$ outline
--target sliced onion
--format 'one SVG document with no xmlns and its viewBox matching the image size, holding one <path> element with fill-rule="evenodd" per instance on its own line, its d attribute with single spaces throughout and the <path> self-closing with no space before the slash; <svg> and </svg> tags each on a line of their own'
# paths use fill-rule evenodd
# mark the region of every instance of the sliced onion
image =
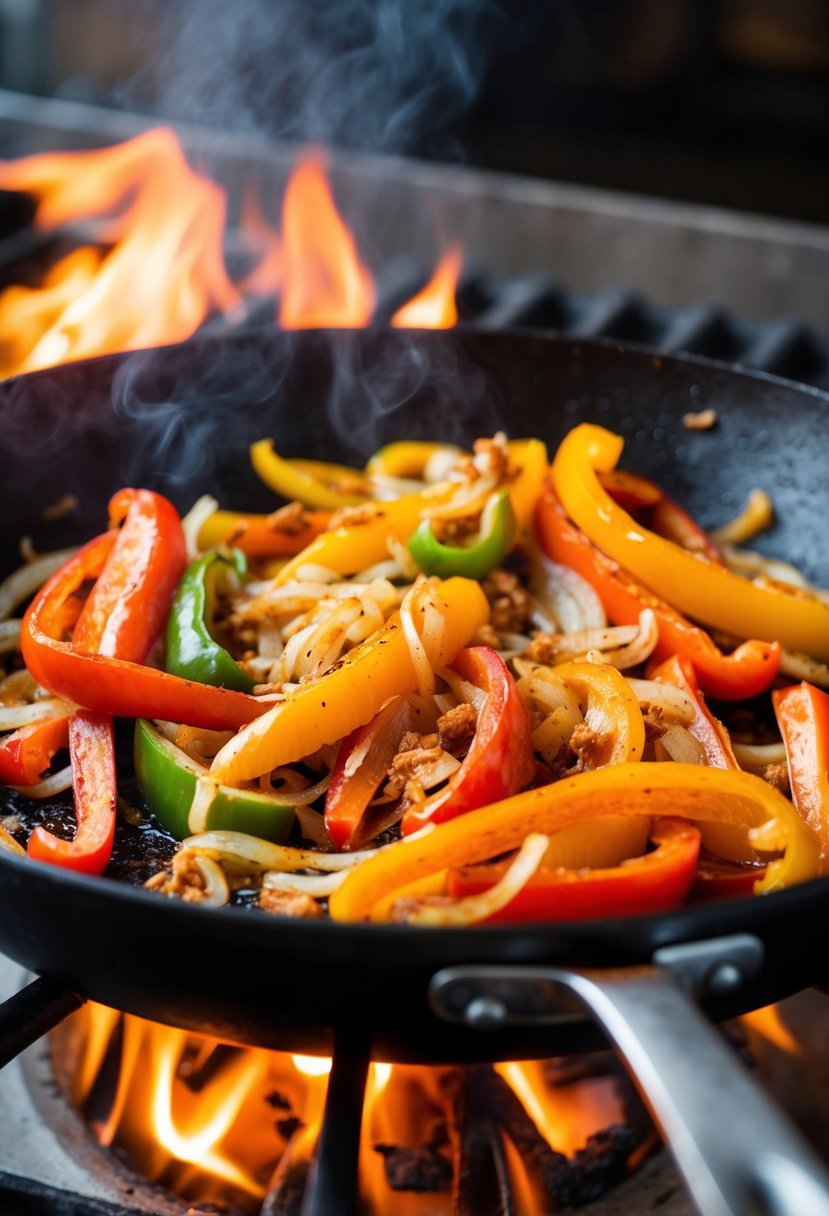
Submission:
<svg viewBox="0 0 829 1216">
<path fill-rule="evenodd" d="M 68 702 L 55 698 L 46 698 L 29 704 L 8 706 L 0 705 L 0 731 L 13 730 L 29 725 L 35 722 L 42 721 L 71 714 L 75 707 Z"/>
<path fill-rule="evenodd" d="M 10 653 L 19 649 L 20 633 L 22 621 L 17 618 L 13 619 L 0 621 L 0 654 Z"/>
<path fill-rule="evenodd" d="M 16 792 L 26 797 L 38 800 L 47 798 L 71 788 L 72 784 L 72 770 L 70 765 L 48 776 L 38 783 L 30 786 L 11 786 Z"/>
<path fill-rule="evenodd" d="M 426 508 L 422 513 L 424 518 L 446 521 L 463 518 L 481 512 L 486 500 L 498 484 L 495 476 L 485 475 L 463 484 L 448 502 Z"/>
<path fill-rule="evenodd" d="M 686 693 L 675 685 L 666 682 L 638 679 L 627 676 L 627 682 L 642 707 L 659 707 L 662 711 L 664 720 L 669 724 L 674 723 L 687 726 L 693 721 L 696 713 L 694 703 Z"/>
<path fill-rule="evenodd" d="M 458 926 L 479 923 L 508 905 L 527 884 L 541 865 L 549 844 L 549 837 L 539 833 L 532 833 L 525 838 L 520 849 L 501 879 L 488 891 L 466 897 L 448 904 L 434 904 L 424 901 L 400 901 L 404 905 L 392 904 L 392 917 L 398 908 L 407 923 L 419 925 L 442 926 Z"/>
<path fill-rule="evenodd" d="M 181 521 L 181 525 L 184 534 L 187 557 L 190 561 L 194 560 L 200 553 L 198 538 L 204 524 L 219 508 L 219 502 L 213 497 L 206 494 L 199 497 Z"/>
<path fill-rule="evenodd" d="M 542 606 L 553 618 L 558 629 L 565 633 L 605 627 L 608 621 L 600 599 L 591 584 L 574 570 L 552 561 L 536 547 L 531 551 L 531 590 Z"/>
<path fill-rule="evenodd" d="M 650 657 L 659 641 L 659 632 L 655 613 L 647 607 L 640 614 L 636 636 L 628 643 L 616 650 L 604 650 L 604 661 L 621 670 L 627 670 L 643 663 Z"/>
<path fill-rule="evenodd" d="M 208 906 L 218 907 L 226 905 L 230 898 L 230 891 L 227 879 L 221 867 L 212 858 L 202 855 L 195 855 L 194 862 L 205 881 L 205 891 L 203 899 L 198 902 Z"/>
<path fill-rule="evenodd" d="M 226 865 L 238 867 L 240 873 L 249 873 L 252 868 L 264 871 L 294 872 L 308 869 L 327 873 L 347 870 L 366 858 L 375 855 L 379 850 L 367 850 L 348 853 L 322 853 L 315 850 L 301 849 L 279 845 L 240 832 L 216 830 L 203 832 L 187 839 L 184 843 L 189 847 L 220 857 Z"/>
<path fill-rule="evenodd" d="M 770 526 L 774 518 L 773 500 L 765 490 L 755 488 L 750 491 L 747 502 L 737 516 L 711 533 L 713 540 L 718 544 L 742 544 Z"/>
<path fill-rule="evenodd" d="M 188 816 L 188 828 L 191 833 L 197 833 L 204 832 L 209 811 L 218 791 L 218 784 L 207 775 L 203 776 L 196 777 L 196 788 Z"/>
<path fill-rule="evenodd" d="M 305 805 L 300 804 L 296 808 L 296 815 L 303 838 L 311 841 L 320 849 L 326 851 L 334 851 L 335 846 L 325 826 L 324 818 L 322 814 Z"/>
<path fill-rule="evenodd" d="M 15 607 L 28 598 L 37 590 L 71 557 L 77 552 L 77 548 L 73 547 L 52 552 L 44 555 L 27 564 L 20 567 L 0 583 L 0 622 L 8 618 Z"/>
<path fill-rule="evenodd" d="M 463 703 L 470 704 L 477 713 L 481 712 L 486 700 L 486 694 L 484 690 L 465 680 L 451 668 L 444 668 L 439 672 L 441 679 L 447 683 L 452 691 L 457 703 Z"/>
<path fill-rule="evenodd" d="M 829 689 L 829 666 L 804 653 L 789 651 L 783 648 L 780 664 L 780 672 L 794 681 L 805 681 Z"/>
<path fill-rule="evenodd" d="M 290 873 L 266 872 L 263 877 L 263 886 L 269 889 L 308 894 L 313 897 L 324 897 L 333 893 L 342 883 L 346 876 L 346 871 L 328 873 L 323 875 L 317 874 L 311 875 Z"/>
<path fill-rule="evenodd" d="M 739 743 L 732 740 L 732 750 L 741 767 L 750 771 L 761 774 L 766 765 L 786 764 L 786 753 L 785 746 L 782 741 L 764 745 Z"/>
<path fill-rule="evenodd" d="M 420 594 L 424 584 L 416 584 L 405 597 L 400 607 L 400 615 L 402 628 L 418 683 L 419 692 L 425 696 L 433 695 L 435 690 L 435 675 L 423 641 L 415 625 L 413 617 L 413 609 L 419 602 Z"/>
<path fill-rule="evenodd" d="M 674 724 L 667 727 L 665 732 L 656 743 L 656 747 L 661 748 L 674 762 L 699 765 L 707 763 L 703 745 L 682 725 Z"/>
<path fill-rule="evenodd" d="M 308 805 L 312 803 L 326 791 L 331 779 L 330 771 L 320 781 L 313 785 L 306 782 L 300 787 L 295 779 L 304 780 L 301 776 L 292 770 L 280 768 L 260 778 L 260 786 L 262 791 L 274 797 L 281 803 L 287 806 L 293 806 Z M 274 779 L 284 781 L 288 786 L 287 790 L 283 788 L 275 789 L 273 785 Z"/>
</svg>

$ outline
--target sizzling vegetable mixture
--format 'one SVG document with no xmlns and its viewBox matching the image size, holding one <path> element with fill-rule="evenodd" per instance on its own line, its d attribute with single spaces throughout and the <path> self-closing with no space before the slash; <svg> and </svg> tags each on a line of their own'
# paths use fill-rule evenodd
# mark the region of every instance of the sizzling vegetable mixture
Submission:
<svg viewBox="0 0 829 1216">
<path fill-rule="evenodd" d="M 255 470 L 287 504 L 267 516 L 236 515 L 203 498 L 182 522 L 168 500 L 149 490 L 124 489 L 109 502 L 109 528 L 80 549 L 33 560 L 0 586 L 0 646 L 6 671 L 0 691 L 0 780 L 35 799 L 73 788 L 76 825 L 71 840 L 37 825 L 24 843 L 33 860 L 98 875 L 110 861 L 119 814 L 112 718 L 135 719 L 134 768 L 147 809 L 180 844 L 168 865 L 145 884 L 163 896 L 221 906 L 244 888 L 270 913 L 435 925 L 558 920 L 668 910 L 688 899 L 774 891 L 829 869 L 829 695 L 829 599 L 791 568 L 738 547 L 772 519 L 769 500 L 758 493 L 738 519 L 710 537 L 654 482 L 617 469 L 623 440 L 587 423 L 568 433 L 552 461 L 539 440 L 481 439 L 470 453 L 438 443 L 399 442 L 378 451 L 363 470 L 280 457 L 268 439 L 250 449 Z M 0 829 L 1 847 L 23 854 L 19 823 Z M 33 596 L 21 621 L 10 613 Z"/>
</svg>

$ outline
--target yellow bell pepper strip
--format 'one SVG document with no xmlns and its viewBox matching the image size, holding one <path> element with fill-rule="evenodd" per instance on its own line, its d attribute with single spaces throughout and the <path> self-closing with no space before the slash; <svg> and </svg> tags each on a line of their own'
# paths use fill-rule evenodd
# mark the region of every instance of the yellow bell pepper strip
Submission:
<svg viewBox="0 0 829 1216">
<path fill-rule="evenodd" d="M 251 445 L 250 456 L 254 470 L 267 485 L 287 501 L 298 501 L 308 507 L 334 510 L 342 507 L 362 504 L 371 499 L 371 489 L 363 474 L 358 470 L 331 463 L 282 458 L 275 450 L 272 439 L 263 439 Z"/>
<path fill-rule="evenodd" d="M 406 479 L 423 479 L 429 462 L 439 453 L 444 453 L 449 457 L 460 457 L 463 453 L 462 449 L 453 445 L 433 441 L 403 440 L 387 444 L 374 453 L 365 466 L 365 475 L 369 478 L 380 477 Z"/>
<path fill-rule="evenodd" d="M 500 490 L 489 497 L 481 514 L 480 530 L 467 546 L 448 545 L 439 541 L 435 535 L 431 520 L 426 519 L 421 522 L 408 542 L 409 551 L 420 569 L 426 574 L 446 578 L 452 575 L 481 579 L 502 563 L 512 546 L 516 529 L 515 518 L 507 490 Z"/>
<path fill-rule="evenodd" d="M 777 721 L 785 744 L 792 798 L 799 813 L 819 837 L 821 845 L 821 872 L 829 872 L 829 695 L 806 682 L 773 693 L 772 697 Z"/>
<path fill-rule="evenodd" d="M 645 744 L 644 720 L 637 700 L 626 680 L 616 668 L 609 664 L 580 662 L 562 664 L 554 670 L 555 677 L 574 693 L 583 704 L 586 725 L 594 732 L 595 738 L 590 750 L 583 758 L 586 767 L 591 768 L 641 761 Z"/>
<path fill-rule="evenodd" d="M 552 484 L 568 515 L 602 550 L 655 592 L 694 618 L 738 637 L 755 637 L 809 654 L 824 661 L 829 660 L 829 605 L 806 591 L 769 582 L 753 583 L 641 527 L 602 487 L 596 474 L 615 468 L 623 447 L 622 438 L 598 426 L 584 423 L 571 430 L 559 447 L 551 469 Z"/>
<path fill-rule="evenodd" d="M 365 505 L 366 520 L 325 532 L 282 568 L 276 576 L 276 585 L 284 585 L 295 578 L 297 570 L 307 564 L 322 565 L 344 576 L 355 574 L 389 557 L 388 538 L 390 534 L 405 545 L 430 508 L 444 505 L 458 492 L 458 485 L 442 481 L 417 493 L 406 495 L 394 501 Z M 519 531 L 525 530 L 531 523 L 535 506 L 548 468 L 547 447 L 538 439 L 509 442 L 509 496 Z"/>
<path fill-rule="evenodd" d="M 692 659 L 700 686 L 706 694 L 722 700 L 739 700 L 757 695 L 768 688 L 777 674 L 781 653 L 780 643 L 750 640 L 743 643 L 730 654 L 722 653 L 703 629 L 694 625 L 667 602 L 657 596 L 593 544 L 583 532 L 571 523 L 550 484 L 544 487 L 537 507 L 535 521 L 539 543 L 549 557 L 581 574 L 595 589 L 610 620 L 617 624 L 636 624 L 643 608 L 650 608 L 656 616 L 659 639 L 653 658 L 658 662 L 679 653 Z"/>
<path fill-rule="evenodd" d="M 461 677 L 484 693 L 484 701 L 478 714 L 475 735 L 460 768 L 453 773 L 445 787 L 425 801 L 411 805 L 402 817 L 401 830 L 405 837 L 428 823 L 439 823 L 467 813 L 517 792 L 529 784 L 535 769 L 530 725 L 527 711 L 514 679 L 499 654 L 486 645 L 462 649 L 452 666 Z"/>
<path fill-rule="evenodd" d="M 267 515 L 242 514 L 218 509 L 203 524 L 198 536 L 198 548 L 203 551 L 226 543 L 240 549 L 250 558 L 267 558 L 290 557 L 300 552 L 328 527 L 331 511 L 321 510 L 305 510 L 290 526 L 280 511 Z"/>
<path fill-rule="evenodd" d="M 329 909 L 333 920 L 358 921 L 370 918 L 375 904 L 396 889 L 440 870 L 479 863 L 518 848 L 530 832 L 550 834 L 577 823 L 612 816 L 657 816 L 666 814 L 700 824 L 718 822 L 756 829 L 765 849 L 784 853 L 770 862 L 754 892 L 762 894 L 809 880 L 817 875 L 820 845 L 816 835 L 784 796 L 762 779 L 747 773 L 668 762 L 647 764 L 631 763 L 604 767 L 525 792 L 410 837 L 359 863 L 330 898 Z"/>
<path fill-rule="evenodd" d="M 542 863 L 528 882 L 508 904 L 488 917 L 484 923 L 534 923 L 548 921 L 569 921 L 670 911 L 686 901 L 694 881 L 701 841 L 699 829 L 680 820 L 659 817 L 649 831 L 654 850 L 626 860 L 611 868 L 551 868 Z M 454 899 L 480 894 L 488 890 L 503 877 L 511 861 L 504 861 L 494 865 L 462 867 L 448 872 L 447 892 Z"/>
<path fill-rule="evenodd" d="M 303 758 L 325 744 L 333 744 L 372 719 L 391 697 L 415 693 L 420 684 L 398 611 L 379 631 L 350 651 L 326 673 L 303 682 L 252 725 L 242 730 L 217 753 L 211 768 L 211 778 L 232 786 Z M 434 652 L 427 655 L 433 670 L 448 666 L 489 617 L 489 606 L 480 585 L 470 580 L 456 578 L 436 583 L 434 592 L 445 611 L 444 629 Z M 416 625 L 420 614 L 413 613 Z"/>
</svg>

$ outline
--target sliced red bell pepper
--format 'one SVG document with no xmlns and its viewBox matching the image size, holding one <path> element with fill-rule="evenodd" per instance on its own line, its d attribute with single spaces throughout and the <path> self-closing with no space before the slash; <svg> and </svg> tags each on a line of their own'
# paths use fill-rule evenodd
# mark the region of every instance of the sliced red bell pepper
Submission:
<svg viewBox="0 0 829 1216">
<path fill-rule="evenodd" d="M 399 742 L 404 731 L 416 729 L 415 715 L 408 698 L 397 696 L 390 699 L 369 723 L 354 730 L 341 743 L 326 796 L 324 815 L 325 825 L 335 845 L 343 850 L 355 846 L 355 839 L 370 803 L 385 776 L 398 749 Z"/>
<path fill-rule="evenodd" d="M 687 897 L 694 880 L 701 840 L 699 829 L 681 820 L 658 818 L 649 834 L 655 850 L 606 869 L 548 869 L 541 866 L 526 886 L 502 909 L 487 919 L 491 922 L 529 922 L 584 919 L 663 912 L 681 905 Z M 495 865 L 470 866 L 450 871 L 447 877 L 447 892 L 455 899 L 485 892 L 504 875 L 509 863 L 502 862 Z"/>
<path fill-rule="evenodd" d="M 34 859 L 89 874 L 101 874 L 111 857 L 116 821 L 116 772 L 112 720 L 110 716 L 77 711 L 69 723 L 69 744 L 72 767 L 77 829 L 73 840 L 62 840 L 41 826 L 34 828 L 28 843 L 28 855 Z"/>
<path fill-rule="evenodd" d="M 797 810 L 819 837 L 821 848 L 821 872 L 829 871 L 829 695 L 806 682 L 773 692 L 772 697 L 778 725 L 785 745 L 792 799 Z"/>
<path fill-rule="evenodd" d="M 691 900 L 707 901 L 717 899 L 734 898 L 752 895 L 756 884 L 764 876 L 766 867 L 755 863 L 740 863 L 703 855 L 699 860 L 690 895 Z"/>
<path fill-rule="evenodd" d="M 728 655 L 722 653 L 706 633 L 645 587 L 592 543 L 568 518 L 552 487 L 547 484 L 537 506 L 535 521 L 540 546 L 552 559 L 577 571 L 594 587 L 610 619 L 616 624 L 637 624 L 642 609 L 649 608 L 655 613 L 660 639 L 653 656 L 659 662 L 677 654 L 685 655 L 692 661 L 700 686 L 706 694 L 721 700 L 738 700 L 758 695 L 769 687 L 778 672 L 781 653 L 780 643 L 755 640 L 746 641 Z"/>
<path fill-rule="evenodd" d="M 76 594 L 85 582 L 97 578 L 116 542 L 117 534 L 111 531 L 92 540 L 62 566 L 37 595 L 24 616 L 20 645 L 26 666 L 36 681 L 48 690 L 91 711 L 117 716 L 158 718 L 213 729 L 235 729 L 261 715 L 270 705 L 244 693 L 198 684 L 138 663 L 102 655 L 84 653 L 63 638 L 77 611 Z"/>
<path fill-rule="evenodd" d="M 462 650 L 452 666 L 462 678 L 485 692 L 485 700 L 478 716 L 476 732 L 466 757 L 442 791 L 407 810 L 400 825 L 403 835 L 411 834 L 428 823 L 440 823 L 516 793 L 529 784 L 536 772 L 530 725 L 525 705 L 514 680 L 500 656 L 487 646 L 478 646 Z"/>
<path fill-rule="evenodd" d="M 71 715 L 50 717 L 30 724 L 0 738 L 0 783 L 19 786 L 28 786 L 37 784 L 49 766 L 55 753 L 68 746 L 69 723 Z"/>
<path fill-rule="evenodd" d="M 686 692 L 693 704 L 695 713 L 694 719 L 688 726 L 689 733 L 703 746 L 707 764 L 713 767 L 736 769 L 740 767 L 732 748 L 728 733 L 722 723 L 709 711 L 702 696 L 693 662 L 687 655 L 676 655 L 664 662 L 651 673 L 653 679 L 672 684 Z"/>
<path fill-rule="evenodd" d="M 250 515 L 218 510 L 206 520 L 199 533 L 198 544 L 203 550 L 221 544 L 229 544 L 240 549 L 250 558 L 268 558 L 291 557 L 297 555 L 328 527 L 332 515 L 331 511 L 319 509 L 314 511 L 305 510 L 295 528 L 279 525 L 278 519 L 271 515 Z"/>
<path fill-rule="evenodd" d="M 125 488 L 114 495 L 109 504 L 110 521 L 114 525 L 124 520 L 111 551 L 80 613 L 72 634 L 73 647 L 81 651 L 138 663 L 143 662 L 165 622 L 176 587 L 186 566 L 186 546 L 178 513 L 166 498 L 149 490 Z"/>
<path fill-rule="evenodd" d="M 598 473 L 599 481 L 615 502 L 657 534 L 692 552 L 702 553 L 711 561 L 722 565 L 722 555 L 718 546 L 686 510 L 653 481 L 640 475 L 617 469 Z"/>
</svg>

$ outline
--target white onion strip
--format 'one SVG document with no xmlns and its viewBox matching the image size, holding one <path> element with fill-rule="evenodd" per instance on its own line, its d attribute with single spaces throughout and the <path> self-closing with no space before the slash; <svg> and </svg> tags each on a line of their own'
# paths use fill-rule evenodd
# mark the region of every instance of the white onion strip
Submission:
<svg viewBox="0 0 829 1216">
<path fill-rule="evenodd" d="M 346 871 L 312 875 L 291 873 L 289 874 L 269 871 L 263 875 L 263 886 L 269 889 L 303 893 L 315 897 L 324 897 L 333 893 L 342 883 L 346 876 Z"/>
<path fill-rule="evenodd" d="M 782 741 L 764 745 L 740 743 L 732 741 L 732 748 L 740 767 L 756 773 L 761 773 L 767 765 L 786 764 L 786 755 L 785 746 Z"/>
<path fill-rule="evenodd" d="M 379 850 L 367 850 L 348 853 L 322 853 L 312 850 L 279 845 L 239 832 L 217 830 L 204 832 L 190 837 L 184 843 L 188 847 L 215 855 L 244 874 L 252 870 L 294 872 L 308 869 L 327 873 L 347 870 L 366 858 L 375 855 Z"/>
<path fill-rule="evenodd" d="M 15 607 L 28 598 L 37 590 L 72 556 L 78 551 L 73 547 L 46 554 L 27 564 L 20 567 L 0 583 L 0 621 L 8 618 Z"/>
<path fill-rule="evenodd" d="M 533 832 L 525 838 L 518 853 L 500 880 L 486 892 L 466 897 L 449 904 L 435 904 L 424 901 L 413 901 L 412 905 L 402 899 L 398 905 L 392 905 L 392 918 L 396 910 L 399 906 L 402 919 L 411 924 L 434 926 L 458 926 L 478 923 L 505 907 L 527 884 L 539 868 L 549 845 L 549 836 Z"/>
<path fill-rule="evenodd" d="M 435 691 L 435 675 L 426 648 L 414 622 L 413 613 L 414 607 L 419 606 L 421 593 L 425 584 L 416 584 L 403 599 L 400 608 L 400 616 L 402 628 L 418 683 L 418 688 L 421 695 L 430 697 Z"/>
<path fill-rule="evenodd" d="M 702 765 L 707 764 L 704 746 L 683 726 L 678 724 L 671 724 L 656 743 L 655 747 L 664 751 L 672 761 L 680 763 Z"/>
<path fill-rule="evenodd" d="M 70 765 L 47 777 L 35 785 L 27 786 L 11 786 L 16 792 L 26 797 L 38 800 L 47 798 L 64 791 L 72 786 L 72 770 Z"/>
<path fill-rule="evenodd" d="M 212 858 L 202 855 L 195 855 L 194 862 L 205 881 L 205 891 L 203 899 L 198 901 L 204 905 L 216 907 L 227 905 L 230 898 L 230 891 L 227 879 L 221 867 Z"/>
<path fill-rule="evenodd" d="M 0 654 L 4 654 L 15 651 L 19 648 L 20 634 L 22 620 L 14 619 L 0 621 Z"/>
<path fill-rule="evenodd" d="M 693 701 L 685 692 L 675 685 L 665 682 L 639 679 L 628 677 L 627 682 L 641 706 L 659 707 L 662 711 L 665 722 L 688 726 L 694 719 L 696 710 Z"/>
<path fill-rule="evenodd" d="M 75 707 L 68 702 L 55 698 L 47 698 L 24 705 L 6 706 L 0 705 L 0 731 L 13 730 L 38 722 L 72 714 Z"/>
<path fill-rule="evenodd" d="M 793 681 L 804 681 L 825 688 L 829 688 L 829 665 L 819 661 L 804 653 L 791 651 L 784 648 L 781 655 L 779 671 Z"/>
<path fill-rule="evenodd" d="M 260 787 L 262 791 L 287 806 L 306 806 L 312 803 L 326 791 L 331 779 L 330 772 L 314 785 L 307 784 L 300 786 L 296 780 L 299 775 L 288 769 L 281 768 L 260 777 Z M 282 780 L 288 787 L 293 784 L 294 788 L 274 788 L 273 780 Z"/>
<path fill-rule="evenodd" d="M 181 521 L 182 530 L 184 534 L 186 551 L 188 560 L 194 560 L 199 554 L 198 538 L 202 528 L 206 522 L 219 508 L 219 502 L 213 497 L 206 494 L 196 500 L 194 504 Z"/>
<path fill-rule="evenodd" d="M 562 633 L 569 633 L 587 629 L 599 629 L 606 626 L 607 618 L 600 600 L 592 585 L 574 570 L 552 561 L 536 548 L 531 555 L 531 590 L 544 609 L 552 615 Z"/>
</svg>

